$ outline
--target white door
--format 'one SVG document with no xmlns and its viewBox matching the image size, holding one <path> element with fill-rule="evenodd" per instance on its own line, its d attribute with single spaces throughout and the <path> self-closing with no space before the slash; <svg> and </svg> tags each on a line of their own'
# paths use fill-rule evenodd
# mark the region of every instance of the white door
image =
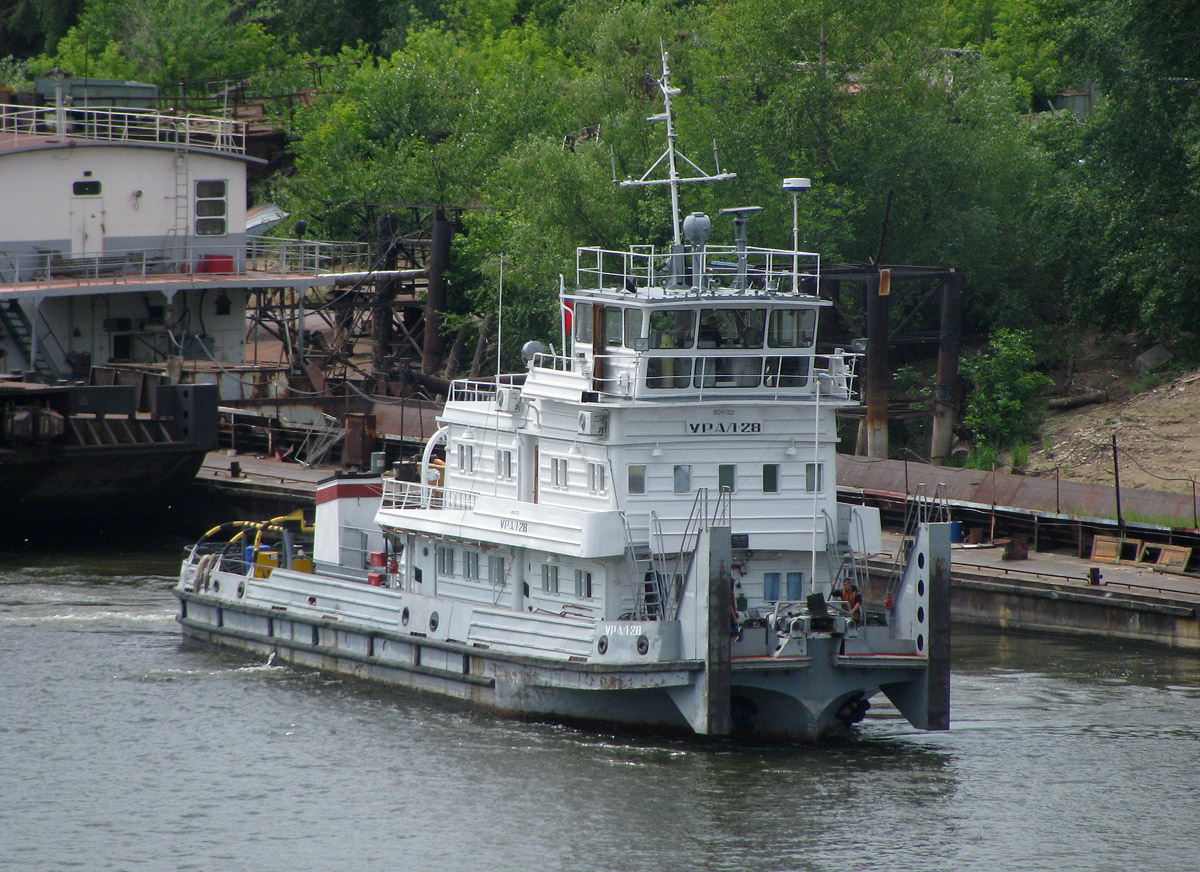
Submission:
<svg viewBox="0 0 1200 872">
<path fill-rule="evenodd" d="M 72 257 L 101 254 L 104 249 L 104 213 L 103 198 L 98 196 L 73 197 L 71 203 Z"/>
</svg>

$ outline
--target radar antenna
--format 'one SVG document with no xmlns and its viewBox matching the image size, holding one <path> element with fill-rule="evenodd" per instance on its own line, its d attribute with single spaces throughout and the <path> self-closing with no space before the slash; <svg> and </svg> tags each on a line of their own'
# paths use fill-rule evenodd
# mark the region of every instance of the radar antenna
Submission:
<svg viewBox="0 0 1200 872">
<path fill-rule="evenodd" d="M 676 250 L 682 250 L 681 225 L 678 189 L 680 184 L 685 183 L 728 180 L 736 177 L 735 173 L 723 173 L 718 170 L 715 175 L 707 173 L 676 148 L 677 135 L 674 124 L 671 98 L 681 91 L 670 84 L 669 58 L 667 52 L 660 47 L 662 62 L 662 76 L 658 81 L 664 102 L 664 112 L 648 117 L 648 121 L 665 121 L 667 132 L 667 149 L 644 174 L 640 179 L 627 179 L 618 184 L 624 187 L 648 186 L 665 184 L 670 186 L 671 198 L 673 241 Z M 680 178 L 677 161 L 682 161 L 698 175 Z M 667 177 L 656 179 L 649 178 L 665 161 L 667 165 Z M 716 152 L 714 143 L 714 161 Z"/>
</svg>

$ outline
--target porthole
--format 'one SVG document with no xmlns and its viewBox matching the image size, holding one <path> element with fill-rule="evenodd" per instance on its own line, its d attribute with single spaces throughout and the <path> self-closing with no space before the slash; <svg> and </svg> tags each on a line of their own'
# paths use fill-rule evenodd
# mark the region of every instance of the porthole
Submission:
<svg viewBox="0 0 1200 872">
<path fill-rule="evenodd" d="M 245 591 L 245 583 L 240 581 L 237 590 L 237 595 L 238 599 L 243 598 Z"/>
<path fill-rule="evenodd" d="M 438 612 L 435 611 L 431 613 L 429 620 L 429 628 L 431 632 L 436 631 L 439 625 L 439 617 Z"/>
<path fill-rule="evenodd" d="M 917 562 L 919 568 L 923 569 L 925 566 L 925 556 L 924 552 L 918 553 L 918 558 Z"/>
<path fill-rule="evenodd" d="M 607 636 L 602 636 L 598 641 L 597 647 L 599 654 L 603 655 L 607 653 L 608 647 L 608 640 Z"/>
<path fill-rule="evenodd" d="M 917 618 L 919 623 L 924 623 L 925 619 L 925 612 L 923 607 L 919 607 L 917 613 Z"/>
<path fill-rule="evenodd" d="M 215 592 L 219 592 L 220 588 L 220 584 L 219 580 L 212 580 L 212 590 Z"/>
<path fill-rule="evenodd" d="M 919 579 L 917 588 L 919 596 L 925 596 L 925 583 L 923 579 Z"/>
<path fill-rule="evenodd" d="M 407 626 L 409 622 L 410 618 L 410 612 L 408 607 L 405 607 L 402 611 L 401 620 L 403 626 Z"/>
<path fill-rule="evenodd" d="M 637 650 L 640 655 L 644 655 L 648 653 L 649 647 L 649 643 L 648 638 L 644 635 L 639 635 L 637 641 Z"/>
<path fill-rule="evenodd" d="M 307 601 L 310 606 L 315 606 L 317 601 L 315 596 L 309 596 Z"/>
<path fill-rule="evenodd" d="M 924 639 L 923 635 L 919 634 L 916 641 L 917 645 L 918 651 L 924 651 Z"/>
</svg>

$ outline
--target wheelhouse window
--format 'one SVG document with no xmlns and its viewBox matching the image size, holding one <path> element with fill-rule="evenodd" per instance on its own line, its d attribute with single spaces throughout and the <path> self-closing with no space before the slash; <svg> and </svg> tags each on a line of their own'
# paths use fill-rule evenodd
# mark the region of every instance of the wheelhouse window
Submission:
<svg viewBox="0 0 1200 872">
<path fill-rule="evenodd" d="M 701 309 L 698 336 L 698 348 L 761 348 L 763 344 L 764 330 L 766 319 L 766 309 Z"/>
<path fill-rule="evenodd" d="M 778 493 L 780 490 L 780 464 L 773 464 L 764 464 L 762 468 L 762 489 L 764 493 Z"/>
<path fill-rule="evenodd" d="M 807 348 L 812 346 L 815 337 L 816 311 L 812 309 L 783 309 L 770 312 L 769 328 L 767 334 L 767 345 L 771 348 Z"/>
<path fill-rule="evenodd" d="M 575 301 L 572 318 L 575 340 L 579 343 L 591 344 L 593 339 L 593 308 L 591 303 Z"/>
<path fill-rule="evenodd" d="M 634 348 L 636 340 L 641 337 L 642 319 L 642 310 L 634 308 L 629 308 L 624 310 L 624 334 L 623 345 L 627 348 Z"/>
<path fill-rule="evenodd" d="M 627 489 L 629 494 L 646 494 L 646 465 L 630 465 L 627 469 Z"/>
<path fill-rule="evenodd" d="M 694 380 L 695 388 L 755 388 L 761 383 L 763 364 L 763 357 L 708 357 L 697 359 Z"/>
<path fill-rule="evenodd" d="M 808 383 L 808 372 L 812 358 L 805 356 L 794 356 L 792 357 L 772 357 L 766 358 L 764 383 L 768 387 L 801 387 Z"/>
<path fill-rule="evenodd" d="M 655 357 L 647 359 L 646 384 L 648 388 L 657 389 L 687 388 L 691 380 L 692 370 L 692 360 L 688 358 Z"/>
<path fill-rule="evenodd" d="M 609 306 L 604 308 L 604 328 L 605 332 L 604 343 L 606 347 L 620 347 L 623 343 L 623 311 L 620 307 Z"/>
<path fill-rule="evenodd" d="M 650 314 L 648 345 L 649 349 L 686 349 L 692 347 L 695 334 L 696 311 L 692 310 L 677 310 L 673 311 L 656 311 Z"/>
<path fill-rule="evenodd" d="M 197 235 L 225 235 L 227 231 L 226 217 L 227 185 L 226 180 L 205 180 L 195 182 L 195 231 Z"/>
</svg>

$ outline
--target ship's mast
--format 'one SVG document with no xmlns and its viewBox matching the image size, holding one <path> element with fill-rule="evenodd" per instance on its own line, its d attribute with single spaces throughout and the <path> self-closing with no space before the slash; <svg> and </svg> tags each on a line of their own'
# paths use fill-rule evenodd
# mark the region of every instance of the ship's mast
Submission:
<svg viewBox="0 0 1200 872">
<path fill-rule="evenodd" d="M 670 84 L 669 57 L 667 51 L 661 50 L 662 75 L 658 82 L 664 101 L 664 112 L 649 117 L 647 121 L 665 121 L 667 132 L 667 149 L 639 180 L 627 179 L 619 183 L 625 187 L 660 185 L 665 184 L 670 186 L 672 216 L 673 252 L 682 251 L 682 226 L 679 201 L 679 185 L 684 183 L 728 180 L 736 177 L 736 173 L 721 173 L 718 165 L 716 174 L 708 174 L 676 148 L 677 135 L 674 124 L 671 97 L 681 92 Z M 679 160 L 691 168 L 698 175 L 680 178 L 678 171 Z M 667 165 L 667 177 L 663 179 L 650 179 L 651 174 L 665 161 Z"/>
</svg>

